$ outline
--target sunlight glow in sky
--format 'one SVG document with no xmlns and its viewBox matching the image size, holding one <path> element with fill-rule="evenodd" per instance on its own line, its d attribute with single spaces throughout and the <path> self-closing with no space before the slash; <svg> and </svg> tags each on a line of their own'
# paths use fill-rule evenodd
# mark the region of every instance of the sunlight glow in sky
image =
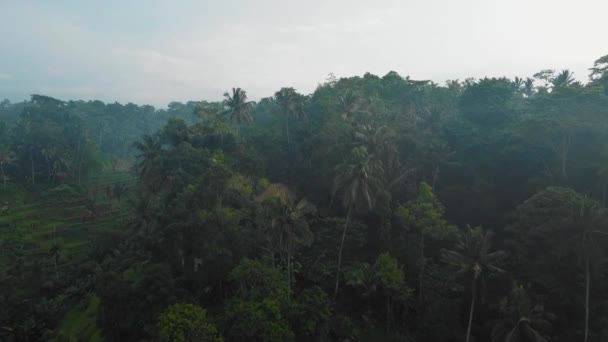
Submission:
<svg viewBox="0 0 608 342">
<path fill-rule="evenodd" d="M 218 100 L 229 88 L 238 86 L 247 90 L 251 99 L 269 96 L 283 86 L 291 86 L 308 94 L 332 72 L 338 77 L 360 75 L 366 72 L 383 75 L 392 70 L 416 79 L 428 79 L 441 83 L 448 79 L 490 76 L 529 76 L 543 68 L 572 69 L 577 79 L 585 81 L 594 60 L 608 53 L 605 23 L 608 4 L 607 0 L 400 0 L 322 0 L 288 1 L 273 0 L 209 1 L 112 0 L 100 1 L 58 0 L 51 1 L 0 0 L 0 99 L 23 100 L 35 92 L 63 99 L 95 99 L 153 105 L 163 107 L 171 101 Z"/>
</svg>

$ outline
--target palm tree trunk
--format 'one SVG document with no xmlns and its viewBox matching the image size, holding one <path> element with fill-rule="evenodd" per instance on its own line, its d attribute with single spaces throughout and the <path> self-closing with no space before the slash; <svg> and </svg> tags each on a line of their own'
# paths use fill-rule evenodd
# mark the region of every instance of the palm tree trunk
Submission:
<svg viewBox="0 0 608 342">
<path fill-rule="evenodd" d="M 2 175 L 3 181 L 3 187 L 6 188 L 6 176 L 4 172 L 3 163 L 4 162 L 0 161 L 0 174 Z"/>
<path fill-rule="evenodd" d="M 56 235 L 56 226 L 54 226 L 53 229 L 53 234 L 54 252 L 54 256 L 53 254 L 54 260 L 54 266 L 56 274 L 56 278 L 58 281 L 59 277 L 58 264 L 59 251 L 57 246 Z"/>
<path fill-rule="evenodd" d="M 32 181 L 32 185 L 35 185 L 35 173 L 34 162 L 32 152 L 30 148 L 30 155 L 31 169 Z"/>
<path fill-rule="evenodd" d="M 52 168 L 50 160 L 47 160 L 48 177 L 47 182 L 51 183 L 50 182 L 52 177 Z"/>
<path fill-rule="evenodd" d="M 334 294 L 334 300 L 337 296 L 339 285 L 340 274 L 341 266 L 342 256 L 346 233 L 350 222 L 352 210 L 352 205 L 351 205 L 348 210 L 346 223 L 345 223 L 342 236 L 341 241 L 339 252 L 337 268 L 336 279 Z"/>
<path fill-rule="evenodd" d="M 420 250 L 420 261 L 419 282 L 419 301 L 421 305 L 422 305 L 424 301 L 423 288 L 423 279 L 425 268 L 424 244 L 425 239 L 424 232 L 421 233 Z"/>
<path fill-rule="evenodd" d="M 470 310 L 468 325 L 467 331 L 466 342 L 469 342 L 470 338 L 472 323 L 473 316 L 475 303 L 476 293 L 476 285 L 477 279 L 474 279 L 473 281 L 472 294 L 472 298 Z"/>
<path fill-rule="evenodd" d="M 391 305 L 391 299 L 389 294 L 387 297 L 387 302 L 386 321 L 386 332 L 388 333 L 390 330 L 390 315 L 391 309 L 390 311 Z"/>
<path fill-rule="evenodd" d="M 522 322 L 523 319 L 520 318 L 520 319 L 511 330 L 507 335 L 505 338 L 505 342 L 512 342 L 514 339 L 514 335 L 517 330 Z"/>
<path fill-rule="evenodd" d="M 288 148 L 290 144 L 289 125 L 289 117 L 288 113 L 285 113 L 285 126 L 286 132 L 287 144 Z"/>
<path fill-rule="evenodd" d="M 590 267 L 589 265 L 590 261 L 590 257 L 588 252 L 587 251 L 586 260 L 586 284 L 585 305 L 585 325 L 584 338 L 584 342 L 587 342 L 588 338 L 588 332 L 589 312 L 589 299 L 590 293 L 589 295 L 590 289 Z"/>
<path fill-rule="evenodd" d="M 291 289 L 291 260 L 290 262 L 291 256 L 290 249 L 291 247 L 289 242 L 288 242 L 287 261 L 288 289 L 288 305 L 290 305 Z"/>
<path fill-rule="evenodd" d="M 54 266 L 56 274 L 56 279 L 59 279 L 58 264 L 58 256 L 57 252 L 54 256 Z"/>
<path fill-rule="evenodd" d="M 431 187 L 434 192 L 435 190 L 436 183 L 437 181 L 439 176 L 440 170 L 439 166 L 437 166 L 434 168 L 432 181 L 432 185 Z"/>
<path fill-rule="evenodd" d="M 81 182 L 81 163 L 82 159 L 81 150 L 81 141 L 79 138 L 78 142 L 77 157 L 77 163 L 78 183 L 80 186 Z"/>
<path fill-rule="evenodd" d="M 567 178 L 567 162 L 568 154 L 570 139 L 569 137 L 565 137 L 562 141 L 561 158 L 561 171 L 563 179 L 566 180 Z"/>
</svg>

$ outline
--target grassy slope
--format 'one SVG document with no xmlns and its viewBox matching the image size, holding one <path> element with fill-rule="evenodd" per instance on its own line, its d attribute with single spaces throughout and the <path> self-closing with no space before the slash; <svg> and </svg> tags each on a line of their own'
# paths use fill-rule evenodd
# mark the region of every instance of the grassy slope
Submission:
<svg viewBox="0 0 608 342">
<path fill-rule="evenodd" d="M 97 310 L 99 303 L 99 299 L 96 295 L 91 295 L 86 302 L 73 308 L 68 312 L 65 315 L 62 322 L 57 330 L 57 334 L 54 340 L 55 342 L 72 341 L 88 341 L 95 342 L 104 340 L 101 334 L 101 332 L 96 322 L 97 314 Z"/>
</svg>

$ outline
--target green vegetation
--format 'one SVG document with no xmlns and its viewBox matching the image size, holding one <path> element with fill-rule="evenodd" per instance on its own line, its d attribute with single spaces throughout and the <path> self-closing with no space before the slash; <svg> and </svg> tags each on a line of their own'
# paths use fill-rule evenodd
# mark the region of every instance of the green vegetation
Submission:
<svg viewBox="0 0 608 342">
<path fill-rule="evenodd" d="M 162 341 L 182 342 L 191 341 L 214 342 L 221 342 L 224 340 L 218 334 L 217 330 L 207 319 L 205 310 L 195 305 L 189 304 L 174 304 L 166 309 L 159 317 L 157 326 L 159 338 Z"/>
<path fill-rule="evenodd" d="M 608 334 L 606 251 L 608 247 L 608 56 L 596 60 L 588 83 L 575 82 L 570 71 L 543 70 L 529 78 L 451 81 L 444 85 L 404 78 L 393 71 L 382 77 L 372 75 L 328 80 L 307 96 L 288 86 L 257 102 L 248 100 L 246 91 L 237 87 L 226 93 L 222 102 L 171 103 L 168 109 L 94 101 L 62 101 L 37 94 L 25 103 L 2 102 L 0 112 L 0 339 L 10 341 L 224 341 L 602 341 Z"/>
<path fill-rule="evenodd" d="M 67 341 L 84 340 L 93 342 L 104 341 L 96 321 L 97 315 L 97 311 L 99 304 L 99 298 L 92 295 L 84 307 L 75 307 L 65 314 L 63 320 L 57 329 L 57 334 L 54 340 L 57 342 Z"/>
</svg>

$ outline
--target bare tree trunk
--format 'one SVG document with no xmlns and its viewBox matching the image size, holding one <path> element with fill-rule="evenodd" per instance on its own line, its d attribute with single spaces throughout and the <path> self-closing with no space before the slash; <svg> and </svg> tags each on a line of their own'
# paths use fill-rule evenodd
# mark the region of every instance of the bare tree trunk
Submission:
<svg viewBox="0 0 608 342">
<path fill-rule="evenodd" d="M 467 331 L 466 342 L 470 342 L 470 338 L 472 323 L 474 310 L 476 295 L 476 287 L 477 279 L 474 279 L 473 281 L 472 294 L 472 298 L 470 310 L 468 326 Z"/>
<path fill-rule="evenodd" d="M 336 279 L 334 294 L 334 300 L 337 296 L 338 292 L 340 275 L 342 256 L 345 239 L 346 234 L 348 226 L 350 222 L 352 211 L 352 205 L 351 205 L 348 210 L 346 223 L 345 223 L 342 236 L 341 241 L 339 252 Z"/>
<path fill-rule="evenodd" d="M 585 305 L 585 325 L 584 338 L 584 342 L 587 342 L 588 338 L 588 332 L 589 312 L 589 307 L 590 285 L 590 267 L 589 265 L 590 261 L 590 257 L 588 252 L 587 251 L 586 260 L 586 284 Z"/>
</svg>

